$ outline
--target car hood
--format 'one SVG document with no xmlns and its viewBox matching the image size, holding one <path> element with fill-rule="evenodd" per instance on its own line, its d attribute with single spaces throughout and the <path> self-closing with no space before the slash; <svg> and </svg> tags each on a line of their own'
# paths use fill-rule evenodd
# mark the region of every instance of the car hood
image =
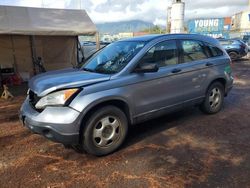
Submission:
<svg viewBox="0 0 250 188">
<path fill-rule="evenodd" d="M 53 71 L 49 72 L 38 75 L 32 78 L 29 82 L 29 88 L 40 97 L 47 95 L 47 94 L 57 90 L 62 89 L 81 87 L 88 85 L 94 84 L 96 83 L 110 80 L 110 75 L 100 74 L 96 73 L 92 73 L 77 69 L 63 69 L 65 70 Z"/>
</svg>

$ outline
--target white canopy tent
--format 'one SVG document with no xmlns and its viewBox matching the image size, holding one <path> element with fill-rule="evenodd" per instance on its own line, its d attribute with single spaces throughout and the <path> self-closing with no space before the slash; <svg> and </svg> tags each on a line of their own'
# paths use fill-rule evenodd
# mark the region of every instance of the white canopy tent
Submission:
<svg viewBox="0 0 250 188">
<path fill-rule="evenodd" d="M 0 64 L 1 68 L 7 68 L 14 67 L 15 69 L 22 77 L 29 76 L 36 74 L 37 68 L 34 63 L 37 57 L 42 57 L 43 65 L 46 70 L 54 70 L 67 67 L 71 67 L 77 64 L 78 42 L 78 35 L 97 35 L 97 28 L 84 10 L 51 9 L 22 7 L 6 6 L 0 6 Z"/>
</svg>

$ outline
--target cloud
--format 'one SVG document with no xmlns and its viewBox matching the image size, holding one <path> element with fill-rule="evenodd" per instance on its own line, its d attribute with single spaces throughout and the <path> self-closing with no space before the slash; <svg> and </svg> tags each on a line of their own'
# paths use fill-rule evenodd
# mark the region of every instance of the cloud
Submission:
<svg viewBox="0 0 250 188">
<path fill-rule="evenodd" d="M 90 15 L 93 20 L 97 22 L 121 21 L 136 19 L 153 22 L 162 22 L 163 19 L 166 20 L 166 10 L 170 3 L 165 3 L 164 1 L 154 0 L 135 0 L 137 1 L 127 0 L 120 1 L 114 0 L 108 0 L 104 3 L 96 4 L 95 7 L 86 7 L 86 8 Z"/>
<path fill-rule="evenodd" d="M 91 6 L 86 6 L 84 7 L 88 12 L 93 20 L 98 23 L 104 22 L 117 21 L 122 21 L 134 19 L 138 19 L 151 22 L 155 24 L 164 25 L 166 24 L 167 7 L 171 4 L 172 0 L 123 0 L 85 0 L 85 2 L 96 2 Z M 233 14 L 246 9 L 248 4 L 248 0 L 221 0 L 217 1 L 211 0 L 201 0 L 197 1 L 191 0 L 185 0 L 186 5 L 185 18 L 186 20 L 190 19 L 199 18 L 206 18 L 225 17 L 232 16 Z"/>
<path fill-rule="evenodd" d="M 64 8 L 77 9 L 82 8 L 86 9 L 93 21 L 97 23 L 117 21 L 135 20 L 142 20 L 151 22 L 155 24 L 165 25 L 166 23 L 167 7 L 171 5 L 172 0 L 52 0 L 1 0 L 0 4 L 5 5 L 29 6 L 36 7 L 60 8 Z M 232 16 L 233 14 L 243 10 L 247 8 L 248 0 L 201 0 L 197 1 L 191 0 L 185 0 L 186 6 L 185 19 L 202 18 L 206 18 L 223 17 Z"/>
<path fill-rule="evenodd" d="M 41 7 L 42 5 L 42 1 L 38 1 L 22 0 L 1 0 L 0 3 L 0 5 L 6 5 L 21 6 L 26 6 L 37 7 Z"/>
</svg>

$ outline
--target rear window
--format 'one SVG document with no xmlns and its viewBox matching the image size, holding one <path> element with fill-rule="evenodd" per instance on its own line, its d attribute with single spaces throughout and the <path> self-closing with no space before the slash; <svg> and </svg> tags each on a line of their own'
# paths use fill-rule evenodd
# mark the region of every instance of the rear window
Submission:
<svg viewBox="0 0 250 188">
<path fill-rule="evenodd" d="M 229 45 L 233 44 L 233 41 L 231 40 L 221 40 L 219 41 L 221 45 Z"/>
<path fill-rule="evenodd" d="M 220 40 L 220 44 L 225 46 L 228 45 L 235 45 L 242 44 L 243 43 L 244 45 L 244 42 L 238 39 L 234 39 L 232 40 Z"/>
</svg>

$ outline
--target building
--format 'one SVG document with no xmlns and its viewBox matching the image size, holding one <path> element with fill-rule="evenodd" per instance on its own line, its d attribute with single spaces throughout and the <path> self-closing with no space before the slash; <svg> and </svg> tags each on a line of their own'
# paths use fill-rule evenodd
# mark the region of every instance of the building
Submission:
<svg viewBox="0 0 250 188">
<path fill-rule="evenodd" d="M 151 33 L 147 32 L 134 32 L 133 35 L 134 37 L 141 36 L 149 35 Z"/>
<path fill-rule="evenodd" d="M 120 39 L 124 39 L 133 37 L 133 32 L 122 32 L 124 33 L 119 33 L 118 35 Z"/>
<path fill-rule="evenodd" d="M 236 14 L 233 16 L 232 17 L 232 27 L 230 35 L 232 37 L 242 37 L 246 35 L 250 35 L 250 7 L 249 9 Z"/>
<path fill-rule="evenodd" d="M 184 33 L 184 25 L 185 7 L 185 3 L 181 0 L 173 0 L 171 7 L 168 7 L 167 12 L 167 33 Z"/>
<path fill-rule="evenodd" d="M 215 18 L 201 19 L 197 19 L 189 20 L 188 23 L 188 32 L 192 34 L 200 34 L 210 36 L 214 38 L 229 38 L 229 35 L 231 27 L 231 18 L 229 17 L 225 18 Z"/>
</svg>

